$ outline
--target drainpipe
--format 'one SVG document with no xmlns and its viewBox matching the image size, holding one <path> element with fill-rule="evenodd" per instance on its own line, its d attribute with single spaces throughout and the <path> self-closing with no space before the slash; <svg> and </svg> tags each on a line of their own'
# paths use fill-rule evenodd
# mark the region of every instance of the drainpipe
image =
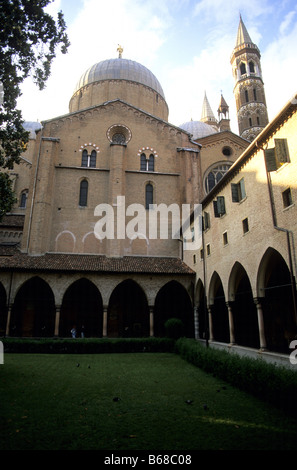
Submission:
<svg viewBox="0 0 297 470">
<path fill-rule="evenodd" d="M 297 328 L 297 311 L 296 306 L 297 302 L 296 295 L 296 285 L 295 281 L 293 265 L 292 256 L 292 250 L 290 238 L 290 233 L 293 237 L 292 231 L 278 226 L 277 223 L 273 193 L 273 189 L 271 180 L 271 176 L 267 169 L 266 159 L 265 158 L 264 149 L 256 144 L 257 147 L 263 150 L 264 160 L 268 186 L 269 195 L 271 210 L 274 229 L 286 233 L 287 243 L 288 256 L 289 260 L 289 267 L 291 286 L 293 303 L 294 313 L 296 326 Z"/>
<path fill-rule="evenodd" d="M 40 136 L 40 140 L 38 154 L 35 172 L 33 188 L 30 211 L 29 220 L 28 231 L 26 247 L 26 253 L 28 253 L 29 249 L 30 238 L 32 221 L 33 213 L 33 208 L 34 204 L 35 196 L 37 181 L 37 177 L 39 166 L 41 150 L 42 139 L 43 133 L 43 127 L 41 127 Z"/>
</svg>

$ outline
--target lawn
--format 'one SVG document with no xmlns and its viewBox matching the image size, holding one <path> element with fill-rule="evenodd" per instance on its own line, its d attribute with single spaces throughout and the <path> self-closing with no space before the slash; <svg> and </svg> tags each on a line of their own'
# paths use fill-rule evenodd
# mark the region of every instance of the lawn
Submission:
<svg viewBox="0 0 297 470">
<path fill-rule="evenodd" d="M 186 362 L 177 355 L 168 353 L 130 353 L 124 354 L 63 355 L 59 354 L 5 354 L 4 365 L 0 365 L 0 450 L 152 450 L 156 451 L 215 450 L 295 450 L 297 446 L 297 420 L 284 415 L 278 410 L 236 389 Z"/>
</svg>

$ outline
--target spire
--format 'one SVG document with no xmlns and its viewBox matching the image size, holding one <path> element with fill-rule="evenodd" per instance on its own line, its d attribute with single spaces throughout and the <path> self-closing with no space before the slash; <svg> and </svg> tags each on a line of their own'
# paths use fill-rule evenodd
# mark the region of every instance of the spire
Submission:
<svg viewBox="0 0 297 470">
<path fill-rule="evenodd" d="M 218 110 L 218 114 L 220 115 L 222 114 L 226 117 L 229 111 L 229 107 L 226 102 L 222 94 L 221 93 L 221 98 Z"/>
<path fill-rule="evenodd" d="M 230 130 L 230 129 L 229 108 L 221 92 L 221 96 L 220 103 L 218 109 L 218 120 L 219 118 L 218 126 L 220 131 Z"/>
<path fill-rule="evenodd" d="M 209 123 L 211 122 L 216 123 L 216 119 L 211 108 L 206 95 L 206 92 L 205 92 L 203 104 L 202 108 L 201 121 L 204 122 Z"/>
<path fill-rule="evenodd" d="M 249 34 L 243 22 L 241 15 L 240 16 L 240 20 L 237 35 L 236 46 L 234 47 L 238 47 L 242 45 L 243 44 L 253 44 Z"/>
</svg>

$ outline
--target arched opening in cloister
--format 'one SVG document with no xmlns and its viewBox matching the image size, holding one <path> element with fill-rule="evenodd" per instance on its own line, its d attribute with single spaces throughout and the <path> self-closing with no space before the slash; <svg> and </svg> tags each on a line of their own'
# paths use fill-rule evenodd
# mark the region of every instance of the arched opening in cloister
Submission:
<svg viewBox="0 0 297 470">
<path fill-rule="evenodd" d="M 286 353 L 290 353 L 289 344 L 296 336 L 296 324 L 293 304 L 292 287 L 291 283 L 290 272 L 286 262 L 280 253 L 276 250 L 272 248 L 268 248 L 263 257 L 260 264 L 258 274 L 258 291 L 264 293 L 262 300 L 262 304 L 264 321 L 264 327 L 267 349 L 277 352 Z"/>
<path fill-rule="evenodd" d="M 161 288 L 156 296 L 154 312 L 154 336 L 160 337 L 165 336 L 165 324 L 168 319 L 173 318 L 179 318 L 183 322 L 185 330 L 185 335 L 188 337 L 194 337 L 194 314 L 191 299 L 186 289 L 177 281 L 170 281 Z"/>
<path fill-rule="evenodd" d="M 224 291 L 221 279 L 217 272 L 214 272 L 212 276 L 209 288 L 209 305 L 211 310 L 212 324 L 212 335 L 214 340 L 220 342 L 224 342 L 226 343 L 230 341 L 229 323 L 228 316 L 228 311 L 226 303 Z"/>
<path fill-rule="evenodd" d="M 4 287 L 2 283 L 0 281 L 0 336 L 4 336 L 6 331 L 7 314 L 6 299 L 6 292 Z"/>
<path fill-rule="evenodd" d="M 115 287 L 111 295 L 108 308 L 107 335 L 109 337 L 144 337 L 149 336 L 149 309 L 146 296 L 142 288 L 133 280 L 125 280 Z"/>
<path fill-rule="evenodd" d="M 253 297 L 251 285 L 246 271 L 240 263 L 236 262 L 233 267 L 230 275 L 229 284 L 229 298 L 234 300 L 230 302 L 233 319 L 235 340 L 236 344 L 253 348 L 259 348 L 260 346 L 257 310 Z"/>
<path fill-rule="evenodd" d="M 9 332 L 9 336 L 28 337 L 50 337 L 54 336 L 55 317 L 55 302 L 53 293 L 49 285 L 42 279 L 38 277 L 34 277 L 25 282 L 18 291 L 12 308 Z"/>
<path fill-rule="evenodd" d="M 205 290 L 202 282 L 199 278 L 199 280 L 196 287 L 196 296 L 195 294 L 197 308 L 198 320 L 198 330 L 199 338 L 203 339 L 207 339 L 207 327 L 208 323 L 207 316 L 208 315 L 207 310 L 205 299 Z"/>
<path fill-rule="evenodd" d="M 64 295 L 61 309 L 59 331 L 59 336 L 66 337 L 71 336 L 71 330 L 75 325 L 77 333 L 80 338 L 82 331 L 85 337 L 102 337 L 103 321 L 103 306 L 101 294 L 95 285 L 88 279 L 83 278 L 76 281 L 68 287 Z"/>
</svg>

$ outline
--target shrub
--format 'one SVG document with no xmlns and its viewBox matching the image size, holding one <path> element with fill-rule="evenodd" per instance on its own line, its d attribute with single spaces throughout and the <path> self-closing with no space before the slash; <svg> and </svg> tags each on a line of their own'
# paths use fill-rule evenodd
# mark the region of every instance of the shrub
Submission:
<svg viewBox="0 0 297 470">
<path fill-rule="evenodd" d="M 238 388 L 251 394 L 262 400 L 266 401 L 293 416 L 297 417 L 297 373 L 287 368 L 267 363 L 260 359 L 254 359 L 233 354 L 226 351 L 221 351 L 211 348 L 207 348 L 194 340 L 193 339 L 181 338 L 176 343 L 176 352 L 184 359 L 193 364 Z"/>
<path fill-rule="evenodd" d="M 182 321 L 180 319 L 176 318 L 169 318 L 165 323 L 165 329 L 166 337 L 169 338 L 176 339 L 180 338 L 184 336 L 184 325 Z"/>
</svg>

